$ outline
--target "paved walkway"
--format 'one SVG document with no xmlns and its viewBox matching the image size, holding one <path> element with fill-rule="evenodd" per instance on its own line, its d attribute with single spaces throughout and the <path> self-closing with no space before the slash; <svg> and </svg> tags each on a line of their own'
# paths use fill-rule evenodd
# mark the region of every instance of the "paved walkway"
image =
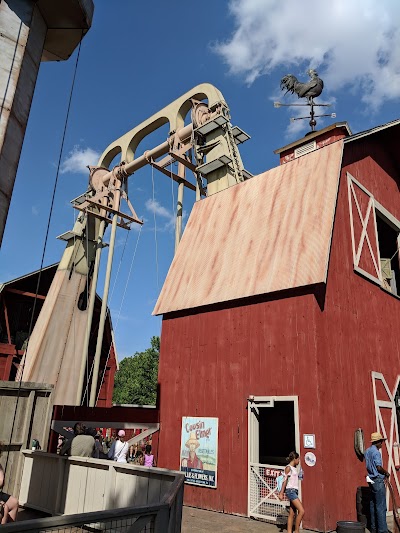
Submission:
<svg viewBox="0 0 400 533">
<path fill-rule="evenodd" d="M 210 532 L 223 533 L 278 533 L 282 530 L 278 526 L 271 524 L 247 518 L 184 506 L 183 511 L 182 533 L 206 533 Z"/>
<path fill-rule="evenodd" d="M 184 506 L 183 509 L 182 533 L 269 533 L 278 533 L 282 532 L 286 533 L 286 528 L 282 528 L 276 525 L 252 519 L 205 510 Z M 395 531 L 393 516 L 388 516 L 387 520 L 389 531 Z M 302 530 L 302 533 L 315 533 L 308 530 Z M 369 531 L 366 529 L 366 533 Z"/>
</svg>

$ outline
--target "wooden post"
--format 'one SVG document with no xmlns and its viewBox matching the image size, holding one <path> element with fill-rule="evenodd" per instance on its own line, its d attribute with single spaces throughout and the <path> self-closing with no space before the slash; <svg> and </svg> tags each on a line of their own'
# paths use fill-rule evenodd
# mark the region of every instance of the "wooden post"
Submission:
<svg viewBox="0 0 400 533">
<path fill-rule="evenodd" d="M 163 533 L 170 532 L 169 525 L 169 509 L 168 505 L 166 505 L 161 507 L 156 516 L 155 521 L 154 533 Z"/>
<path fill-rule="evenodd" d="M 5 299 L 5 295 L 3 295 L 3 306 L 5 318 L 6 327 L 8 342 L 8 344 L 11 344 L 11 337 L 9 323 L 8 317 L 8 313 Z"/>
</svg>

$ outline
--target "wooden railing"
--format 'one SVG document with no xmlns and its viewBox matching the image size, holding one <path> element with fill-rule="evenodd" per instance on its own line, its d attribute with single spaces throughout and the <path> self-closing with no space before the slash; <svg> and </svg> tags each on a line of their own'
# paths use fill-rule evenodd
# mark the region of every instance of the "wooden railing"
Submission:
<svg viewBox="0 0 400 533">
<path fill-rule="evenodd" d="M 106 522 L 121 519 L 121 523 L 129 519 L 132 526 L 131 533 L 142 531 L 146 524 L 155 532 L 179 533 L 182 513 L 184 478 L 182 473 L 159 468 L 150 468 L 104 460 L 76 457 L 64 457 L 39 451 L 23 450 L 24 464 L 19 497 L 21 505 L 57 516 L 31 521 L 30 530 L 50 530 L 63 528 L 67 526 L 76 527 L 89 524 L 93 527 L 106 531 Z M 6 526 L 14 531 L 27 531 L 26 521 Z"/>
</svg>

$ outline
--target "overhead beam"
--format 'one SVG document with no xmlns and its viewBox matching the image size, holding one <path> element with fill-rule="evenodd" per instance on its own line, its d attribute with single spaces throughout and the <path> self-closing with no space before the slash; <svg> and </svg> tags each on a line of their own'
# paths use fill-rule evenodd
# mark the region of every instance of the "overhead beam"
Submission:
<svg viewBox="0 0 400 533">
<path fill-rule="evenodd" d="M 171 178 L 178 183 L 182 183 L 191 190 L 196 191 L 196 187 L 190 182 L 184 178 L 183 178 L 171 171 L 158 165 L 159 164 L 152 160 L 149 164 L 162 173 Z"/>
<path fill-rule="evenodd" d="M 37 294 L 26 291 L 24 291 L 16 289 L 6 287 L 5 290 L 6 291 L 12 293 L 18 294 L 24 296 L 45 300 L 46 297 L 42 295 Z"/>
</svg>

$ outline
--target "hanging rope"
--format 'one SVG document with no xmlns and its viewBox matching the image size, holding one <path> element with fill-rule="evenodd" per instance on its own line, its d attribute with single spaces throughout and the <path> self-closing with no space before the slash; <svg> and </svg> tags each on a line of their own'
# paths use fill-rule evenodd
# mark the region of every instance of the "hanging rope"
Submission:
<svg viewBox="0 0 400 533">
<path fill-rule="evenodd" d="M 155 206 L 156 208 L 155 201 L 155 194 L 154 173 L 154 168 L 152 164 L 152 174 L 151 172 L 152 180 L 152 192 L 153 206 L 154 228 L 155 247 L 156 269 L 156 273 L 157 289 L 159 293 L 159 275 L 158 254 L 158 249 L 157 232 L 156 217 Z"/>
<path fill-rule="evenodd" d="M 117 317 L 117 320 L 114 332 L 117 333 L 121 313 L 123 306 L 126 294 L 130 279 L 134 263 L 139 242 L 142 230 L 142 226 L 141 224 L 133 255 L 124 290 L 120 306 Z M 103 383 L 111 351 L 112 341 L 111 342 L 109 348 L 107 357 L 99 387 L 96 402 L 97 403 Z"/>
<path fill-rule="evenodd" d="M 395 252 L 390 259 L 391 262 L 392 260 L 396 255 L 399 251 L 400 249 L 399 247 Z"/>
<path fill-rule="evenodd" d="M 89 218 L 88 209 L 86 208 L 85 212 L 86 222 L 85 226 L 86 242 L 86 256 L 88 259 L 89 255 L 88 253 L 89 247 L 88 232 L 88 228 Z M 89 360 L 89 351 L 87 348 L 86 353 L 86 372 L 87 384 L 89 378 L 88 374 Z M 89 302 L 89 279 L 87 279 L 86 288 L 86 308 L 88 308 Z M 88 313 L 87 323 L 87 327 L 89 327 L 89 322 L 90 318 Z M 89 332 L 88 343 L 89 344 L 90 342 L 90 334 Z M 87 401 L 87 406 L 89 406 L 89 404 Z M 88 271 L 88 275 L 89 277 L 89 273 Z"/>
<path fill-rule="evenodd" d="M 120 259 L 118 267 L 110 297 L 109 306 L 111 306 L 111 304 L 115 288 L 119 274 L 128 239 L 129 235 L 128 230 L 127 233 L 122 253 Z M 84 393 L 82 397 L 81 404 L 82 406 L 84 403 L 86 397 L 89 402 L 88 388 L 89 384 L 92 374 L 94 366 L 94 358 L 89 373 L 89 363 L 87 358 L 87 374 L 86 385 Z"/>
<path fill-rule="evenodd" d="M 177 215 L 175 203 L 174 190 L 174 180 L 172 179 L 173 163 L 171 159 L 171 165 L 170 169 L 171 175 L 171 184 L 172 202 L 172 215 L 175 220 L 176 220 Z"/>
<path fill-rule="evenodd" d="M 126 237 L 123 249 L 121 255 L 120 260 L 117 271 L 115 277 L 113 286 L 111 291 L 110 300 L 110 305 L 111 303 L 116 285 L 122 263 L 123 257 L 124 257 L 125 251 L 130 233 L 130 231 L 126 231 Z M 141 226 L 140 229 L 141 231 Z"/>
<path fill-rule="evenodd" d="M 34 301 L 29 325 L 27 343 L 25 353 L 27 352 L 33 327 L 34 319 L 38 297 L 45 255 L 47 247 L 48 238 L 53 210 L 55 197 L 59 178 L 59 175 L 65 140 L 74 88 L 79 61 L 83 36 L 84 33 L 82 29 L 81 39 L 79 43 L 73 75 L 64 125 L 58 161 L 52 195 L 43 248 Z M 8 447 L 9 448 L 12 442 L 12 438 L 14 430 L 20 395 L 22 384 L 22 379 L 24 367 L 26 362 L 26 357 L 22 363 L 21 378 L 18 389 L 16 402 L 10 436 Z M 9 457 L 9 449 L 7 449 L 7 457 L 4 468 L 4 473 L 7 472 Z"/>
</svg>

